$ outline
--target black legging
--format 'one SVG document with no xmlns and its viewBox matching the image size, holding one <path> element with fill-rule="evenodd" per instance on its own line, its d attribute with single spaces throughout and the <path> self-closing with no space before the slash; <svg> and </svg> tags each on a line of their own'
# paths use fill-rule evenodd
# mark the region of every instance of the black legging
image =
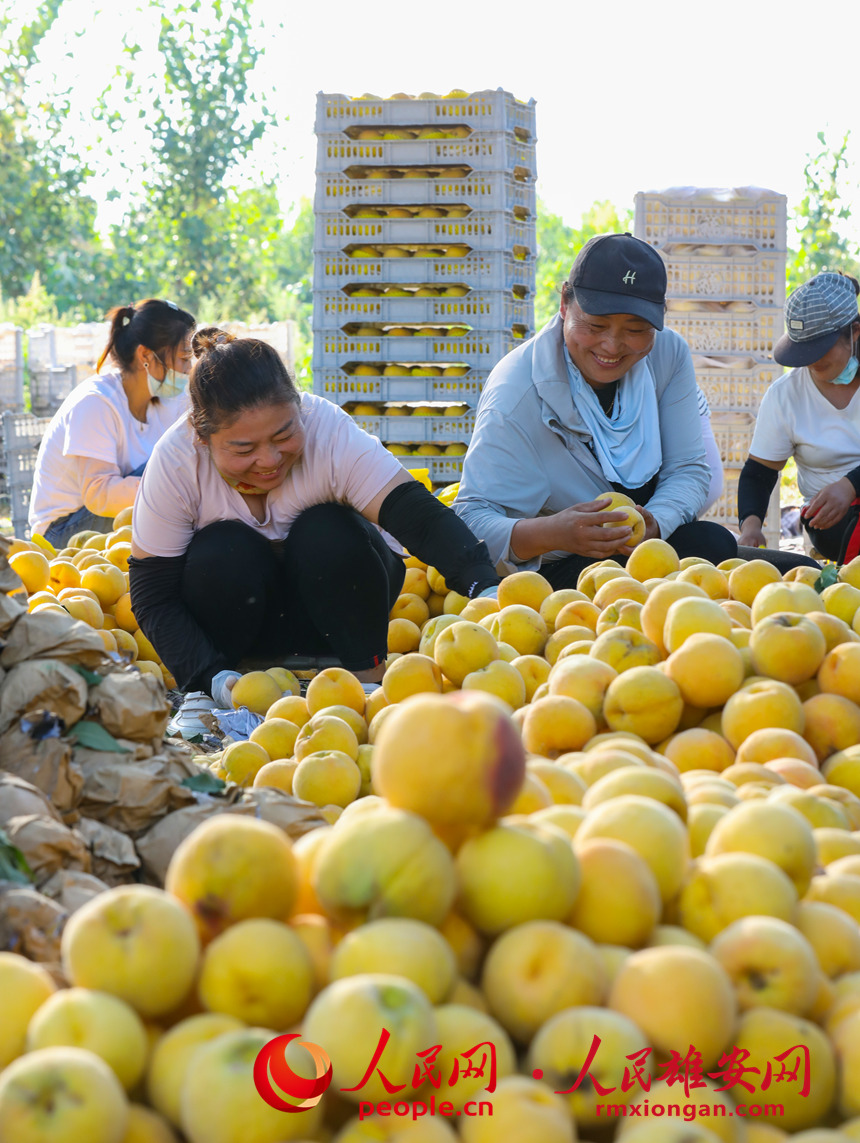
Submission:
<svg viewBox="0 0 860 1143">
<path fill-rule="evenodd" d="M 245 659 L 267 657 L 273 660 L 289 655 L 331 656 L 352 672 L 371 668 L 386 660 L 388 616 L 404 582 L 405 564 L 387 545 L 376 528 L 350 507 L 325 502 L 304 511 L 291 526 L 283 545 L 274 545 L 248 525 L 234 521 L 212 523 L 196 533 L 188 547 L 182 581 L 182 600 L 218 649 L 235 666 Z"/>
<path fill-rule="evenodd" d="M 668 539 L 668 543 L 673 547 L 680 558 L 695 556 L 707 559 L 715 564 L 737 556 L 738 550 L 736 540 L 732 533 L 720 525 L 710 521 L 695 521 L 680 526 Z M 543 562 L 539 571 L 551 584 L 555 590 L 568 587 L 574 587 L 582 570 L 596 561 L 593 557 L 572 555 L 560 560 Z M 625 565 L 626 557 L 614 556 L 618 563 Z"/>
</svg>

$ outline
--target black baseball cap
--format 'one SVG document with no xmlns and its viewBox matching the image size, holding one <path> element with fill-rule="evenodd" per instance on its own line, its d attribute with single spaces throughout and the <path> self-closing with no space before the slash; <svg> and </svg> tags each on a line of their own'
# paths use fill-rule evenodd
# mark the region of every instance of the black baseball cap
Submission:
<svg viewBox="0 0 860 1143">
<path fill-rule="evenodd" d="M 577 303 L 586 314 L 599 315 L 618 313 L 631 314 L 643 319 L 659 330 L 663 330 L 667 281 L 665 262 L 655 248 L 628 233 L 599 235 L 592 238 L 581 249 L 572 268 L 569 279 Z"/>
</svg>

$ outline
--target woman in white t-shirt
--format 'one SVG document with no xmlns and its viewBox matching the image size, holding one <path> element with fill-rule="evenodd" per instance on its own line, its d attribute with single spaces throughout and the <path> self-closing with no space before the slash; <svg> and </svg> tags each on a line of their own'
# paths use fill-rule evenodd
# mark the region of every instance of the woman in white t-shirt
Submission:
<svg viewBox="0 0 860 1143">
<path fill-rule="evenodd" d="M 798 488 L 804 500 L 800 519 L 816 550 L 828 559 L 843 563 L 860 552 L 860 500 L 860 372 L 858 368 L 858 344 L 860 333 L 857 298 L 860 286 L 851 276 L 825 271 L 801 286 L 786 299 L 785 314 L 787 332 L 773 348 L 774 361 L 792 369 L 774 382 L 767 391 L 758 414 L 750 454 L 741 475 L 738 496 L 741 545 L 763 545 L 762 524 L 778 474 L 790 456 L 796 460 Z"/>
<path fill-rule="evenodd" d="M 109 357 L 115 368 L 94 376 L 74 388 L 53 417 L 39 448 L 29 511 L 30 533 L 43 535 L 57 548 L 63 548 L 73 534 L 86 530 L 110 532 L 114 516 L 133 503 L 144 467 L 160 437 L 187 408 L 186 388 L 191 359 L 190 340 L 196 318 L 167 300 L 149 299 L 134 306 L 115 307 L 108 315 L 111 323 L 108 343 L 97 364 L 98 371 Z"/>
<path fill-rule="evenodd" d="M 403 558 L 385 539 L 382 528 L 421 560 L 438 568 L 451 588 L 470 598 L 500 582 L 485 547 L 456 516 L 411 476 L 377 439 L 363 432 L 342 409 L 320 397 L 298 392 L 274 349 L 259 340 L 238 339 L 212 326 L 194 335 L 195 360 L 189 387 L 191 414 L 174 424 L 157 445 L 143 476 L 134 509 L 132 558 L 129 563 L 132 608 L 141 628 L 187 695 L 180 732 L 195 732 L 194 714 L 212 698 L 219 706 L 229 705 L 229 690 L 243 660 L 266 658 L 273 664 L 292 654 L 333 656 L 368 684 L 381 678 L 387 651 L 388 617 L 405 577 Z"/>
</svg>

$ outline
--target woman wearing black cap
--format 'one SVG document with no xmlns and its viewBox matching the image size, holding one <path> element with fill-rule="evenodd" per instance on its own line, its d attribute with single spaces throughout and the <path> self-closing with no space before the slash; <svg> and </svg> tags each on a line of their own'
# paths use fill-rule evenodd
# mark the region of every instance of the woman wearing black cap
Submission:
<svg viewBox="0 0 860 1143">
<path fill-rule="evenodd" d="M 790 457 L 795 457 L 798 486 L 804 502 L 800 519 L 816 550 L 826 558 L 842 564 L 860 553 L 860 398 L 854 399 L 860 384 L 858 365 L 858 341 L 860 334 L 857 297 L 860 287 L 854 278 L 825 271 L 792 292 L 785 305 L 787 332 L 773 348 L 775 362 L 792 368 L 769 387 L 760 407 L 749 457 L 740 477 L 738 498 L 742 545 L 763 544 L 762 521 L 779 472 Z"/>
<path fill-rule="evenodd" d="M 667 278 L 664 261 L 652 247 L 626 233 L 593 237 L 580 251 L 563 291 L 559 313 L 536 337 L 506 356 L 494 369 L 483 390 L 455 510 L 487 545 L 500 573 L 536 567 L 557 588 L 575 584 L 579 572 L 593 560 L 630 554 L 632 531 L 602 497 L 610 488 L 626 494 L 644 509 L 645 538 L 662 537 L 682 556 L 700 556 L 717 563 L 737 555 L 735 536 L 718 524 L 697 519 L 708 499 L 711 477 L 703 441 L 691 352 L 679 334 L 663 327 Z"/>
</svg>

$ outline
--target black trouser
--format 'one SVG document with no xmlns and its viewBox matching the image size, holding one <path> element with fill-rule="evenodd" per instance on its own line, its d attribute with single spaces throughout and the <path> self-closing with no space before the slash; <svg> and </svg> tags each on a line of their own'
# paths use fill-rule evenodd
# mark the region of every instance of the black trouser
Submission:
<svg viewBox="0 0 860 1143">
<path fill-rule="evenodd" d="M 738 555 L 737 543 L 734 536 L 727 528 L 710 521 L 695 521 L 680 526 L 668 539 L 668 543 L 674 548 L 680 558 L 696 556 L 706 559 L 715 564 Z M 560 560 L 543 562 L 540 571 L 556 590 L 567 587 L 575 587 L 577 579 L 584 568 L 597 561 L 591 556 L 571 555 Z M 612 556 L 622 565 L 626 563 L 626 556 Z"/>
<path fill-rule="evenodd" d="M 782 575 L 796 566 L 809 566 L 820 569 L 820 565 L 813 559 L 805 554 L 775 549 L 763 549 L 738 545 L 738 556 L 746 560 L 762 559 L 776 567 Z"/>
<path fill-rule="evenodd" d="M 238 665 L 243 659 L 269 657 L 273 662 L 288 655 L 333 656 L 352 672 L 371 668 L 386 660 L 389 614 L 406 576 L 403 560 L 388 547 L 378 531 L 352 508 L 326 502 L 306 510 L 296 519 L 282 545 L 274 545 L 248 525 L 233 520 L 211 524 L 197 532 L 188 547 L 182 582 L 182 600 L 228 662 Z"/>
<path fill-rule="evenodd" d="M 857 525 L 860 514 L 860 506 L 852 505 L 837 524 L 825 529 L 821 529 L 810 526 L 801 518 L 801 522 L 816 550 L 827 559 L 841 564 L 846 562 L 846 548 Z"/>
</svg>

